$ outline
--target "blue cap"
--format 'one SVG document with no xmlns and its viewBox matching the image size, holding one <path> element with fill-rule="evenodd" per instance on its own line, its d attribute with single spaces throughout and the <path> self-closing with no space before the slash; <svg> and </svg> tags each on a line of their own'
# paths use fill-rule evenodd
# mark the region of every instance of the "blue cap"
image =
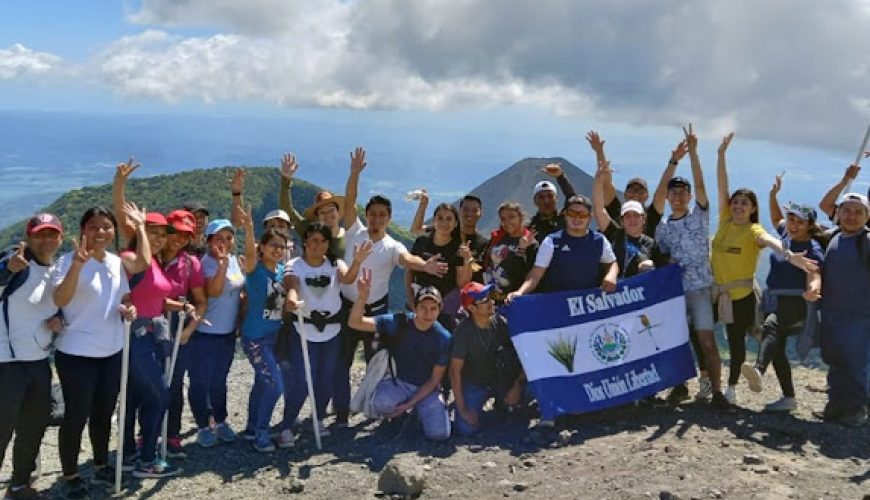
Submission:
<svg viewBox="0 0 870 500">
<path fill-rule="evenodd" d="M 227 229 L 234 233 L 235 233 L 235 229 L 232 224 L 228 219 L 216 219 L 209 222 L 204 232 L 205 236 L 209 237 L 224 229 Z"/>
</svg>

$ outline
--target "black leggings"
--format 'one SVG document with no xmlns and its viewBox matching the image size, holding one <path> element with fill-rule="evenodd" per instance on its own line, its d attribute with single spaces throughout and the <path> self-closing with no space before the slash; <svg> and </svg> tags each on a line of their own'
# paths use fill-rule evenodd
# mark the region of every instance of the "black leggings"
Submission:
<svg viewBox="0 0 870 500">
<path fill-rule="evenodd" d="M 768 314 L 765 318 L 763 325 L 763 335 L 756 364 L 756 368 L 763 374 L 768 366 L 772 362 L 784 396 L 791 397 L 795 395 L 790 364 L 786 352 L 786 345 L 789 336 L 799 333 L 804 324 L 806 313 L 806 303 L 802 297 L 778 297 L 776 312 Z"/>
<path fill-rule="evenodd" d="M 29 485 L 49 417 L 51 398 L 51 375 L 48 359 L 35 361 L 0 362 L 0 393 L 3 399 L 0 409 L 0 464 L 2 464 L 6 449 L 14 431 L 15 437 L 13 448 L 13 471 L 10 486 L 20 486 Z"/>
<path fill-rule="evenodd" d="M 756 299 L 754 293 L 750 293 L 748 296 L 733 302 L 733 316 L 734 322 L 726 326 L 730 357 L 730 365 L 728 385 L 732 386 L 737 385 L 741 372 L 741 367 L 744 362 L 746 357 L 745 336 L 753 327 L 755 320 Z"/>
<path fill-rule="evenodd" d="M 93 451 L 93 461 L 95 466 L 100 467 L 108 464 L 108 448 L 111 435 L 111 421 L 119 392 L 122 352 L 103 358 L 94 358 L 71 355 L 57 351 L 55 355 L 55 363 L 62 387 L 65 404 L 65 415 L 59 430 L 59 452 L 64 476 L 72 476 L 78 473 L 78 458 L 84 426 L 88 424 L 89 434 Z"/>
</svg>

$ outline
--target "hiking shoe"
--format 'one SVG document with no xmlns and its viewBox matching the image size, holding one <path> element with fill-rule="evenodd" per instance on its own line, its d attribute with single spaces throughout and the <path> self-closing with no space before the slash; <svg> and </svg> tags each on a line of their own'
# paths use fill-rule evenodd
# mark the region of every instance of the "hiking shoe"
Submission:
<svg viewBox="0 0 870 500">
<path fill-rule="evenodd" d="M 725 411 L 733 411 L 735 407 L 723 394 L 722 392 L 717 391 L 712 394 L 711 402 L 710 405 L 715 409 Z"/>
<path fill-rule="evenodd" d="M 130 455 L 125 455 L 122 460 L 122 472 L 130 472 L 134 470 L 136 466 L 137 462 L 139 458 L 139 452 L 137 451 Z"/>
<path fill-rule="evenodd" d="M 737 395 L 736 386 L 729 385 L 724 392 L 724 398 L 732 405 L 737 405 Z"/>
<path fill-rule="evenodd" d="M 236 434 L 228 424 L 224 422 L 222 422 L 215 427 L 215 434 L 219 440 L 225 443 L 230 443 L 234 442 L 236 438 Z"/>
<path fill-rule="evenodd" d="M 762 377 L 760 371 L 754 366 L 744 362 L 741 368 L 741 373 L 747 380 L 750 390 L 757 393 L 762 391 Z"/>
<path fill-rule="evenodd" d="M 48 500 L 50 496 L 39 492 L 29 485 L 26 485 L 15 488 L 10 485 L 7 490 L 3 500 Z"/>
<path fill-rule="evenodd" d="M 84 481 L 78 476 L 77 476 L 72 479 L 66 480 L 61 480 L 61 497 L 69 500 L 78 499 L 91 499 L 90 494 Z"/>
<path fill-rule="evenodd" d="M 206 448 L 212 447 L 217 444 L 218 438 L 213 429 L 207 427 L 200 429 L 197 433 L 197 439 L 196 441 L 199 446 Z"/>
<path fill-rule="evenodd" d="M 709 377 L 703 376 L 698 379 L 699 384 L 699 388 L 698 392 L 694 396 L 695 401 L 699 402 L 704 401 L 708 399 L 712 396 L 713 392 L 712 383 Z"/>
<path fill-rule="evenodd" d="M 681 402 L 689 399 L 689 392 L 688 387 L 684 384 L 681 384 L 674 386 L 668 394 L 666 398 L 667 403 L 673 405 L 677 405 Z"/>
<path fill-rule="evenodd" d="M 182 459 L 187 458 L 187 455 L 182 444 L 181 438 L 176 436 L 167 438 L 167 456 L 170 458 L 175 458 Z"/>
<path fill-rule="evenodd" d="M 295 444 L 296 436 L 291 429 L 286 429 L 282 431 L 278 439 L 278 447 L 283 449 L 292 448 Z"/>
<path fill-rule="evenodd" d="M 860 427 L 866 424 L 868 420 L 868 416 L 865 408 L 861 408 L 857 410 L 844 413 L 836 419 L 836 422 L 842 425 L 853 427 Z"/>
<path fill-rule="evenodd" d="M 260 436 L 258 436 L 252 443 L 253 448 L 257 451 L 263 453 L 269 453 L 274 452 L 276 448 L 268 434 Z"/>
<path fill-rule="evenodd" d="M 243 440 L 248 441 L 255 441 L 256 439 L 256 434 L 255 430 L 246 428 L 242 432 L 238 434 Z"/>
<path fill-rule="evenodd" d="M 791 397 L 783 397 L 778 400 L 772 402 L 765 405 L 764 411 L 769 412 L 787 412 L 795 410 L 797 406 L 795 398 Z"/>
<path fill-rule="evenodd" d="M 162 478 L 175 476 L 179 475 L 182 471 L 179 467 L 172 465 L 167 462 L 160 459 L 157 459 L 148 464 L 140 462 L 133 471 L 132 475 L 137 478 Z"/>
</svg>

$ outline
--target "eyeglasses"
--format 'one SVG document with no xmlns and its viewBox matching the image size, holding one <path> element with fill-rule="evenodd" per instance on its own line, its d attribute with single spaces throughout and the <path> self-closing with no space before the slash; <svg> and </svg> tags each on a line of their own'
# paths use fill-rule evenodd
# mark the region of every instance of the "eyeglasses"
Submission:
<svg viewBox="0 0 870 500">
<path fill-rule="evenodd" d="M 564 214 L 568 217 L 583 220 L 588 219 L 592 216 L 590 212 L 574 210 L 565 210 Z"/>
</svg>

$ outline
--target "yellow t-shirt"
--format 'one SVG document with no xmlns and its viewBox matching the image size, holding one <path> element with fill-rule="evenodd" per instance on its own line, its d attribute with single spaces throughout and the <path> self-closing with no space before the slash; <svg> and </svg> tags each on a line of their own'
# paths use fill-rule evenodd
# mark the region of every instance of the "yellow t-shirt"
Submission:
<svg viewBox="0 0 870 500">
<path fill-rule="evenodd" d="M 720 215 L 718 228 L 711 245 L 711 261 L 715 283 L 721 285 L 740 280 L 750 279 L 754 277 L 761 249 L 757 242 L 757 237 L 767 233 L 759 223 L 751 223 L 739 225 L 734 224 L 731 220 L 730 208 L 726 206 L 720 210 Z M 753 290 L 748 287 L 736 287 L 729 291 L 732 300 L 739 300 L 749 295 Z"/>
</svg>

